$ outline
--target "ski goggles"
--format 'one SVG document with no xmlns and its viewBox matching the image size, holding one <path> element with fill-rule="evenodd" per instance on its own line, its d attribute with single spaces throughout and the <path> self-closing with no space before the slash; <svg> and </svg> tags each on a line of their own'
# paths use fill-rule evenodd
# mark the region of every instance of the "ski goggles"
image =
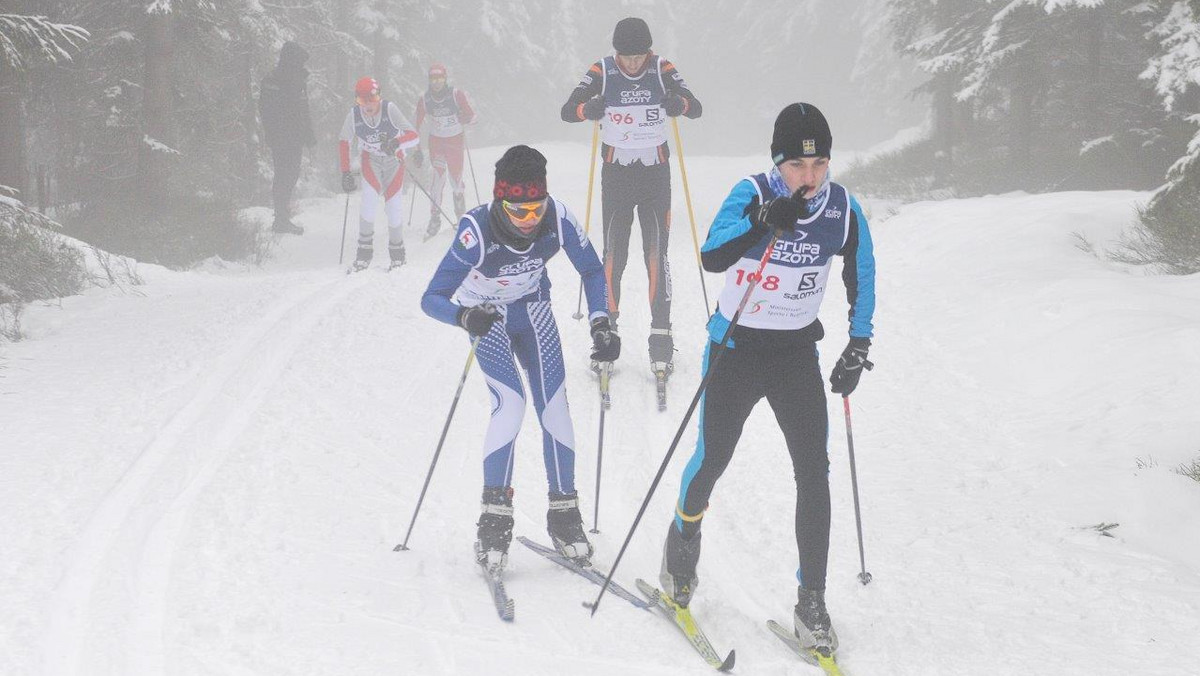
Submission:
<svg viewBox="0 0 1200 676">
<path fill-rule="evenodd" d="M 376 91 L 369 94 L 365 94 L 356 96 L 356 102 L 360 105 L 365 105 L 373 103 L 378 103 L 381 99 L 380 92 Z"/>
<path fill-rule="evenodd" d="M 502 205 L 505 211 L 512 220 L 526 226 L 533 226 L 540 222 L 548 209 L 548 199 L 527 202 L 511 202 L 507 200 L 502 200 Z"/>
</svg>

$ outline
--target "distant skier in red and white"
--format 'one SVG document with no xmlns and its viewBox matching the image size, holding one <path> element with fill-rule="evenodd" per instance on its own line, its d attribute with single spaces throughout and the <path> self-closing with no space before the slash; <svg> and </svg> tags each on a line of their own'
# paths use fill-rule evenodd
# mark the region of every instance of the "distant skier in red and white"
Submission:
<svg viewBox="0 0 1200 676">
<path fill-rule="evenodd" d="M 454 215 L 457 220 L 466 211 L 465 206 L 463 172 L 465 143 L 464 126 L 476 122 L 476 114 L 465 91 L 448 85 L 446 67 L 435 62 L 428 71 L 429 88 L 417 102 L 414 117 L 416 130 L 420 130 L 427 117 L 431 122 L 429 132 L 429 155 L 434 174 L 434 179 L 431 189 L 432 204 L 427 236 L 431 236 L 437 233 L 441 226 L 440 209 L 444 188 L 448 174 L 454 201 Z M 420 167 L 422 157 L 419 148 L 413 154 L 414 163 Z"/>
<path fill-rule="evenodd" d="M 356 272 L 369 267 L 373 256 L 374 226 L 379 199 L 383 196 L 389 229 L 390 271 L 406 262 L 402 228 L 401 189 L 404 177 L 403 159 L 406 149 L 419 148 L 419 135 L 394 102 L 381 99 L 379 83 L 371 77 L 362 77 L 355 84 L 356 104 L 346 116 L 340 136 L 339 155 L 343 190 L 348 193 L 355 191 L 356 183 L 351 168 L 351 144 L 356 141 L 361 151 L 361 170 L 363 179 L 360 208 L 360 226 L 357 253 L 353 268 Z"/>
</svg>

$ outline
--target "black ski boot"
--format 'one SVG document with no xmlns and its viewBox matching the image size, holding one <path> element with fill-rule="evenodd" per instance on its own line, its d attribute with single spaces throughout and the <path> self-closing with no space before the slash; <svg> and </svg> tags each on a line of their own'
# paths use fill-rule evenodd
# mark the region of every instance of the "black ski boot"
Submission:
<svg viewBox="0 0 1200 676">
<path fill-rule="evenodd" d="M 794 612 L 794 631 L 802 647 L 816 650 L 827 656 L 831 655 L 838 649 L 838 640 L 824 602 L 824 590 L 810 590 L 798 586 L 798 600 Z"/>
<path fill-rule="evenodd" d="M 465 212 L 465 198 L 463 193 L 456 193 L 453 197 L 455 217 L 460 219 Z"/>
<path fill-rule="evenodd" d="M 487 566 L 492 572 L 503 568 L 507 562 L 507 552 L 511 542 L 514 523 L 512 500 L 512 488 L 500 486 L 501 487 L 484 487 L 482 497 L 481 515 L 478 522 L 477 539 L 475 546 L 477 563 Z"/>
<path fill-rule="evenodd" d="M 617 321 L 619 313 L 617 312 L 613 312 L 609 314 L 610 326 L 610 330 L 615 333 L 619 333 Z M 590 370 L 598 376 L 600 373 L 602 363 L 595 360 L 590 360 Z M 614 365 L 612 362 L 609 362 L 610 372 Z"/>
<path fill-rule="evenodd" d="M 663 592 L 673 599 L 676 604 L 682 607 L 687 607 L 699 582 L 696 568 L 700 554 L 702 533 L 697 528 L 690 539 L 686 539 L 672 518 L 664 547 L 660 578 Z"/>
<path fill-rule="evenodd" d="M 435 236 L 439 231 L 441 227 L 441 217 L 439 211 L 431 211 L 430 218 L 426 231 L 425 239 L 429 239 Z"/>
<path fill-rule="evenodd" d="M 668 378 L 673 372 L 673 356 L 674 350 L 673 339 L 670 329 L 660 329 L 652 328 L 648 340 L 648 349 L 652 370 L 657 377 Z"/>
<path fill-rule="evenodd" d="M 369 267 L 373 257 L 373 248 L 369 246 L 364 246 L 360 245 L 357 250 L 356 258 L 352 266 L 352 272 L 358 272 L 366 269 Z"/>
<path fill-rule="evenodd" d="M 549 508 L 547 514 L 547 531 L 556 550 L 563 556 L 572 560 L 581 565 L 589 565 L 594 549 L 584 533 L 581 514 L 579 510 L 577 493 L 564 494 L 551 491 L 549 495 Z"/>
<path fill-rule="evenodd" d="M 404 244 L 398 245 L 390 245 L 389 248 L 390 263 L 388 268 L 389 272 L 404 265 L 406 261 L 406 254 Z"/>
</svg>

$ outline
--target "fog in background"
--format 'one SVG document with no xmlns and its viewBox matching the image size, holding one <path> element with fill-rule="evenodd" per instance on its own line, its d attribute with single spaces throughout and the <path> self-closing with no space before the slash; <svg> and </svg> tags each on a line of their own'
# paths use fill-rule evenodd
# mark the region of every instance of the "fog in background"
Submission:
<svg viewBox="0 0 1200 676">
<path fill-rule="evenodd" d="M 268 205 L 274 169 L 259 115 L 260 88 L 289 40 L 308 50 L 308 91 L 315 143 L 306 151 L 297 197 L 323 197 L 341 192 L 336 137 L 352 105 L 354 80 L 370 74 L 382 83 L 382 94 L 411 116 L 432 62 L 448 66 L 451 84 L 469 91 L 480 118 L 467 134 L 469 147 L 569 141 L 580 145 L 579 163 L 586 163 L 591 124 L 562 122 L 559 109 L 590 64 L 610 53 L 613 25 L 631 15 L 648 21 L 656 52 L 672 60 L 704 107 L 703 118 L 680 121 L 686 155 L 767 157 L 773 118 L 785 104 L 803 100 L 821 107 L 831 123 L 836 177 L 863 196 L 908 201 L 1000 193 L 1127 189 L 1156 190 L 1140 220 L 1147 238 L 1133 259 L 1184 272 L 1200 270 L 1200 85 L 1200 0 L 1032 0 L 1003 4 L 968 0 L 733 0 L 584 2 L 553 0 L 0 0 L 0 194 L 13 195 L 61 224 L 65 233 L 106 250 L 182 268 L 216 255 L 228 260 L 262 260 L 272 247 L 247 214 L 247 208 Z M 859 164 L 845 160 L 890 138 L 889 150 Z"/>
<path fill-rule="evenodd" d="M 545 16 L 529 11 L 513 19 L 485 13 L 474 18 L 482 34 L 502 33 L 498 45 L 489 40 L 460 41 L 461 29 L 444 23 L 416 21 L 424 54 L 399 59 L 389 73 L 405 91 L 424 87 L 423 68 L 436 59 L 449 67 L 451 83 L 466 89 L 478 103 L 482 120 L 472 133 L 482 142 L 499 144 L 543 140 L 589 141 L 588 126 L 562 123 L 558 109 L 591 63 L 612 52 L 612 27 L 624 16 L 644 17 L 653 33 L 653 51 L 674 62 L 705 110 L 702 119 L 683 121 L 686 153 L 767 154 L 774 115 L 789 102 L 806 101 L 820 106 L 832 123 L 836 149 L 864 149 L 924 120 L 925 110 L 908 95 L 925 78 L 910 60 L 897 59 L 885 34 L 870 21 L 878 0 L 849 0 L 845 2 L 742 3 L 670 1 L 662 2 L 555 3 L 560 9 Z M 525 8 L 543 3 L 522 3 Z"/>
</svg>

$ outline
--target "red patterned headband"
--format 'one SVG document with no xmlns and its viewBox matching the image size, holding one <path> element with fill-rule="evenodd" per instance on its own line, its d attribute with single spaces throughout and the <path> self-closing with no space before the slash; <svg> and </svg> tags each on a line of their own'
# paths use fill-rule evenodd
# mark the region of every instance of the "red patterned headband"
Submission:
<svg viewBox="0 0 1200 676">
<path fill-rule="evenodd" d="M 531 202 L 547 198 L 547 185 L 545 179 L 519 182 L 511 182 L 504 180 L 497 180 L 494 185 L 493 197 L 498 200 L 504 200 L 512 202 Z"/>
</svg>

